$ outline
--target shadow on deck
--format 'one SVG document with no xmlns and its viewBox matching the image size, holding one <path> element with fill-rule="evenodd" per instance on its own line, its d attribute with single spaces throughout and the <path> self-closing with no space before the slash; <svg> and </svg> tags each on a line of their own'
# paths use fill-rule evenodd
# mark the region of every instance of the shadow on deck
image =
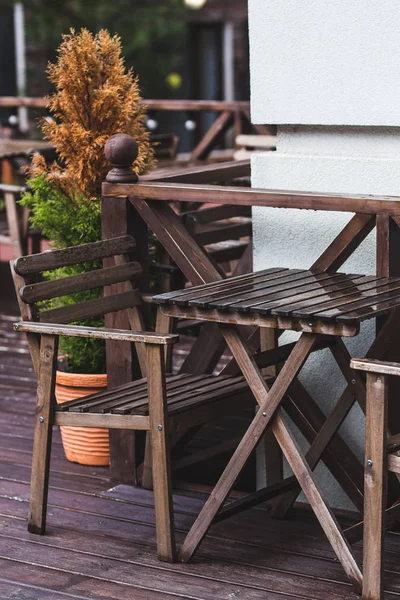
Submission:
<svg viewBox="0 0 400 600">
<path fill-rule="evenodd" d="M 95 599 L 160 600 L 196 599 L 201 600 L 287 600 L 291 599 L 328 600 L 351 600 L 357 598 L 316 522 L 308 512 L 296 510 L 287 521 L 275 521 L 269 518 L 264 508 L 257 508 L 214 526 L 190 565 L 159 563 L 155 557 L 155 530 L 151 492 L 124 486 L 110 487 L 106 469 L 84 467 L 67 462 L 64 457 L 58 430 L 54 436 L 49 498 L 48 529 L 46 536 L 31 535 L 26 532 L 35 393 L 35 382 L 25 341 L 11 330 L 12 316 L 5 316 L 3 311 L 0 323 L 0 598 L 27 600 Z M 178 543 L 195 518 L 206 497 L 200 493 L 179 492 L 174 495 L 174 504 Z M 391 534 L 388 538 L 386 558 L 388 598 L 400 597 L 399 536 Z M 360 558 L 361 548 L 358 544 L 356 554 Z"/>
</svg>

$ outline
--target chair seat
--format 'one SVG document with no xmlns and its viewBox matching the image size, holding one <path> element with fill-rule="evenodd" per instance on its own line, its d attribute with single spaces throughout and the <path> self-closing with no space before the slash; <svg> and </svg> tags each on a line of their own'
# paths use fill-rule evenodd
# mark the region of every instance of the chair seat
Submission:
<svg viewBox="0 0 400 600">
<path fill-rule="evenodd" d="M 159 304 L 166 304 L 200 310 L 204 309 L 241 314 L 245 313 L 312 322 L 333 322 L 345 324 L 358 323 L 364 320 L 384 314 L 400 306 L 400 277 L 382 277 L 337 273 L 317 273 L 306 270 L 278 268 L 272 268 L 261 271 L 155 296 L 154 301 Z"/>
<path fill-rule="evenodd" d="M 226 398 L 232 398 L 237 395 L 250 390 L 243 376 L 224 376 L 202 375 L 196 376 L 186 375 L 169 375 L 166 379 L 168 414 L 171 416 L 190 409 Z M 126 415 L 148 415 L 147 379 L 141 379 L 112 390 L 103 392 L 57 405 L 56 412 L 71 412 Z"/>
</svg>

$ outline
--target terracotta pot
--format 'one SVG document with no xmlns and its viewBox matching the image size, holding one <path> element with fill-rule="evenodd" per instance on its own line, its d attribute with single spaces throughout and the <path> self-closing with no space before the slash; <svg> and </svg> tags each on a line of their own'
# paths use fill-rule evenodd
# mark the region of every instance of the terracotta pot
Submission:
<svg viewBox="0 0 400 600">
<path fill-rule="evenodd" d="M 69 461 L 91 466 L 108 466 L 110 461 L 109 444 L 109 433 L 107 429 L 98 428 L 72 427 L 62 426 L 60 429 L 64 450 L 66 457 Z M 58 404 L 99 392 L 107 387 L 107 374 L 79 374 L 57 371 L 56 382 L 56 400 Z"/>
</svg>

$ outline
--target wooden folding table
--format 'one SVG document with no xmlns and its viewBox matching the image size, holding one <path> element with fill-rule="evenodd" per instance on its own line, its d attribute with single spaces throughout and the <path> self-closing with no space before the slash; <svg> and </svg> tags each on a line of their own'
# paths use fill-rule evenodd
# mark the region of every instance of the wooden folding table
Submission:
<svg viewBox="0 0 400 600">
<path fill-rule="evenodd" d="M 355 505 L 362 509 L 362 467 L 336 432 L 356 400 L 365 409 L 365 385 L 361 376 L 350 368 L 350 357 L 342 338 L 357 335 L 362 320 L 379 316 L 379 332 L 367 356 L 386 358 L 392 343 L 398 339 L 400 322 L 400 278 L 396 276 L 392 252 L 399 239 L 400 199 L 395 198 L 306 194 L 192 184 L 188 183 L 105 183 L 103 189 L 103 219 L 105 236 L 120 235 L 144 222 L 152 231 L 194 287 L 155 297 L 165 315 L 215 322 L 222 333 L 259 406 L 257 413 L 187 536 L 180 553 L 181 560 L 188 561 L 213 523 L 267 499 L 281 496 L 274 508 L 275 515 L 284 515 L 293 502 L 301 487 L 349 578 L 360 591 L 362 574 L 348 542 L 324 498 L 312 471 L 322 458 Z M 356 213 L 309 270 L 287 270 L 280 267 L 224 281 L 221 274 L 198 245 L 169 205 L 171 201 L 227 204 L 344 211 Z M 238 501 L 224 503 L 246 461 L 267 428 L 271 430 L 288 461 L 295 477 L 283 479 Z M 347 381 L 347 386 L 329 416 L 325 420 L 315 402 L 300 384 L 297 375 L 316 343 L 329 347 Z M 272 386 L 268 386 L 261 371 L 263 353 L 253 356 L 248 340 L 256 327 L 271 330 L 291 330 L 302 332 L 297 343 L 292 347 Z M 377 229 L 377 276 L 347 275 L 337 271 L 376 225 Z M 289 416 L 296 424 L 301 423 L 311 444 L 307 454 L 303 454 L 289 427 Z M 353 540 L 361 538 L 359 525 L 351 530 Z"/>
</svg>

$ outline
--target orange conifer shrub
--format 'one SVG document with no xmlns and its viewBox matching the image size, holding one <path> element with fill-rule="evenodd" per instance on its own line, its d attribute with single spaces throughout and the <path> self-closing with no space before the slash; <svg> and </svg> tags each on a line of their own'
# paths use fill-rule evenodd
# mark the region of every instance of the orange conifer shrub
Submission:
<svg viewBox="0 0 400 600">
<path fill-rule="evenodd" d="M 57 63 L 48 65 L 49 80 L 55 85 L 56 92 L 48 97 L 48 106 L 54 117 L 54 121 L 43 119 L 41 125 L 45 137 L 54 146 L 65 165 L 65 170 L 54 165 L 46 175 L 68 193 L 81 193 L 86 198 L 98 198 L 101 191 L 101 183 L 110 167 L 104 156 L 104 145 L 111 135 L 122 132 L 132 135 L 138 144 L 139 150 L 138 158 L 132 166 L 133 170 L 139 174 L 145 172 L 154 166 L 154 155 L 144 123 L 146 108 L 141 102 L 138 80 L 131 69 L 126 70 L 121 52 L 121 42 L 119 36 L 112 36 L 105 29 L 94 35 L 84 28 L 78 34 L 73 30 L 63 37 L 63 41 L 59 48 Z M 43 174 L 46 170 L 44 163 L 38 156 L 33 165 L 31 176 Z"/>
</svg>

